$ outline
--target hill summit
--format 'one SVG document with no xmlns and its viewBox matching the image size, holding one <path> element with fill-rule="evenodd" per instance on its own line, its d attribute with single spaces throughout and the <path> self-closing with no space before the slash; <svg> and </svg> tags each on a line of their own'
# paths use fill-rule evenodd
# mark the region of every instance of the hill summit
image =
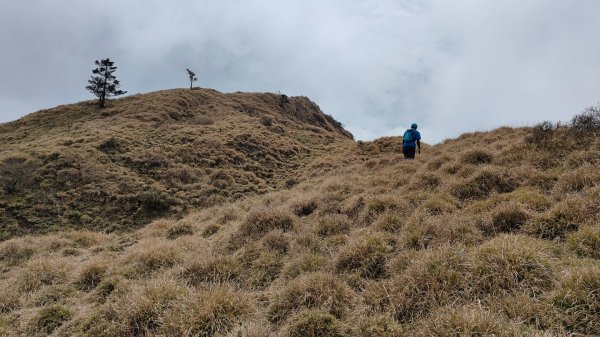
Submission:
<svg viewBox="0 0 600 337">
<path fill-rule="evenodd" d="M 111 230 L 138 227 L 157 217 L 183 213 L 190 207 L 205 207 L 249 195 L 264 193 L 296 183 L 319 155 L 330 151 L 338 145 L 351 143 L 352 135 L 308 98 L 271 94 L 236 93 L 226 94 L 207 89 L 185 90 L 178 89 L 131 96 L 110 102 L 106 109 L 98 110 L 92 101 L 40 111 L 13 122 L 0 125 L 0 185 L 1 223 L 0 238 L 16 234 L 44 232 L 58 228 L 83 228 L 99 230 Z"/>
</svg>

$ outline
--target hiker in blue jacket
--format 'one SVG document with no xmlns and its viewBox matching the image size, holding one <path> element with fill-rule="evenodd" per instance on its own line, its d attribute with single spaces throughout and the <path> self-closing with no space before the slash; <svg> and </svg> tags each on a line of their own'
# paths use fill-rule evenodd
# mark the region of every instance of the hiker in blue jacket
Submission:
<svg viewBox="0 0 600 337">
<path fill-rule="evenodd" d="M 406 130 L 403 136 L 403 153 L 405 159 L 414 159 L 416 150 L 418 147 L 418 152 L 420 155 L 420 147 L 421 149 L 420 141 L 421 137 L 420 133 L 416 130 L 418 125 L 414 122 L 411 126 L 411 128 Z"/>
</svg>

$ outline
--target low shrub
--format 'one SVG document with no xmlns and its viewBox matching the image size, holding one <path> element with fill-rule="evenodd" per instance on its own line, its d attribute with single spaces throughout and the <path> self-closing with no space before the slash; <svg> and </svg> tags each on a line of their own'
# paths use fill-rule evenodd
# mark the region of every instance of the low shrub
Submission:
<svg viewBox="0 0 600 337">
<path fill-rule="evenodd" d="M 475 285 L 478 291 L 495 296 L 506 292 L 522 292 L 532 294 L 538 294 L 551 288 L 555 280 L 556 269 L 553 248 L 551 244 L 540 240 L 520 235 L 501 235 L 475 248 L 473 254 L 473 274 Z"/>
<path fill-rule="evenodd" d="M 352 291 L 342 282 L 336 277 L 330 274 L 320 273 L 312 273 L 301 276 L 285 285 L 281 290 L 275 293 L 270 303 L 267 314 L 271 322 L 279 322 L 296 312 L 306 309 L 317 309 L 331 314 L 338 318 L 342 316 L 351 305 L 352 297 Z"/>
<path fill-rule="evenodd" d="M 13 194 L 21 192 L 32 187 L 35 181 L 35 172 L 38 166 L 31 161 L 24 158 L 15 158 L 6 159 L 0 163 L 0 187 L 8 194 Z"/>
<path fill-rule="evenodd" d="M 386 256 L 392 249 L 382 238 L 373 236 L 346 246 L 337 256 L 335 262 L 335 267 L 338 272 L 357 272 L 363 277 L 373 279 L 384 277 L 387 273 L 386 260 Z"/>
<path fill-rule="evenodd" d="M 163 215 L 169 211 L 174 201 L 165 193 L 154 190 L 151 191 L 147 191 L 141 192 L 137 195 L 137 200 L 140 206 L 140 209 L 145 215 L 153 217 Z"/>
<path fill-rule="evenodd" d="M 350 219 L 346 215 L 340 214 L 333 214 L 331 215 L 325 215 L 321 217 L 318 221 L 316 225 L 316 231 L 318 235 L 323 236 L 328 236 L 340 234 L 347 234 L 350 230 Z"/>
<path fill-rule="evenodd" d="M 530 133 L 526 137 L 526 141 L 529 143 L 539 147 L 545 147 L 543 148 L 551 147 L 553 143 L 555 143 L 554 139 L 557 128 L 558 130 L 558 125 L 555 125 L 549 121 L 545 121 L 536 125 L 530 129 Z"/>
<path fill-rule="evenodd" d="M 242 235 L 255 238 L 260 237 L 272 230 L 278 229 L 284 231 L 288 231 L 293 229 L 295 221 L 291 214 L 284 211 L 278 210 L 267 209 L 260 211 L 254 211 L 249 214 L 244 221 L 240 224 L 239 231 Z"/>
<path fill-rule="evenodd" d="M 560 284 L 558 289 L 552 297 L 552 303 L 565 314 L 565 321 L 563 324 L 570 330 L 578 334 L 591 335 L 596 335 L 600 334 L 600 302 L 600 294 L 598 290 L 600 287 L 600 269 L 596 266 L 572 270 L 568 273 L 565 273 L 565 278 Z"/>
<path fill-rule="evenodd" d="M 304 310 L 293 316 L 289 319 L 284 330 L 285 331 L 284 336 L 291 337 L 307 337 L 311 336 L 328 337 L 342 337 L 346 336 L 343 332 L 342 326 L 335 316 L 325 311 L 310 309 L 308 310 Z"/>
<path fill-rule="evenodd" d="M 571 233 L 567 235 L 567 245 L 569 249 L 581 257 L 600 259 L 600 226 L 586 226 L 581 228 L 576 232 Z"/>
<path fill-rule="evenodd" d="M 573 117 L 571 121 L 571 126 L 576 134 L 580 137 L 588 138 L 596 136 L 600 133 L 600 105 L 596 106 L 591 106 L 587 108 L 581 113 Z"/>
<path fill-rule="evenodd" d="M 30 333 L 35 334 L 39 332 L 43 333 L 47 335 L 51 334 L 54 330 L 62 325 L 73 317 L 73 312 L 62 305 L 52 305 L 40 309 L 36 316 L 33 319 L 30 326 Z"/>
<path fill-rule="evenodd" d="M 172 227 L 167 230 L 167 239 L 172 240 L 173 240 L 181 236 L 189 235 L 193 235 L 194 233 L 192 226 L 188 224 L 179 224 Z"/>
<path fill-rule="evenodd" d="M 490 164 L 493 160 L 494 156 L 488 151 L 479 149 L 475 149 L 473 150 L 469 150 L 462 155 L 460 159 L 462 163 L 476 165 L 486 164 Z"/>
</svg>

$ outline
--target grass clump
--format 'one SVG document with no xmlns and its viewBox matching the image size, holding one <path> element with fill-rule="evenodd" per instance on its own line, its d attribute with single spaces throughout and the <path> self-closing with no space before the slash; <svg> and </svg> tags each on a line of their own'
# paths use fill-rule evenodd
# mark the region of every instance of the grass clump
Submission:
<svg viewBox="0 0 600 337">
<path fill-rule="evenodd" d="M 208 238 L 214 235 L 220 230 L 221 226 L 220 226 L 216 224 L 211 224 L 204 228 L 204 229 L 202 232 L 202 237 L 207 238 Z"/>
<path fill-rule="evenodd" d="M 561 283 L 559 288 L 552 298 L 553 304 L 566 314 L 564 323 L 567 329 L 580 334 L 595 335 L 600 334 L 600 293 L 600 268 L 596 267 L 583 268 L 570 271 Z"/>
<path fill-rule="evenodd" d="M 530 217 L 528 213 L 518 204 L 514 203 L 509 203 L 501 205 L 492 211 L 490 222 L 481 229 L 489 235 L 494 235 L 498 233 L 509 233 L 518 231 L 522 225 L 526 223 Z"/>
<path fill-rule="evenodd" d="M 551 288 L 555 280 L 555 272 L 556 268 L 553 256 L 553 248 L 549 243 L 525 236 L 519 235 L 502 235 L 487 242 L 476 248 L 473 255 L 473 273 L 478 291 L 488 294 L 496 295 L 507 292 L 522 292 L 532 294 L 539 294 Z"/>
<path fill-rule="evenodd" d="M 281 254 L 286 254 L 290 247 L 290 240 L 288 236 L 281 232 L 273 231 L 265 236 L 262 240 L 264 247 L 271 251 Z"/>
<path fill-rule="evenodd" d="M 494 156 L 489 151 L 478 149 L 473 149 L 475 150 L 470 150 L 463 154 L 460 159 L 462 163 L 476 165 L 486 164 L 490 164 L 493 160 Z"/>
<path fill-rule="evenodd" d="M 261 211 L 252 211 L 241 224 L 239 228 L 240 233 L 244 236 L 257 238 L 262 236 L 272 230 L 278 229 L 284 231 L 288 231 L 294 228 L 294 219 L 291 214 L 281 210 L 272 210 L 266 209 Z"/>
<path fill-rule="evenodd" d="M 172 240 L 173 240 L 179 237 L 187 235 L 193 235 L 194 233 L 192 226 L 188 224 L 179 224 L 172 227 L 167 230 L 167 239 Z"/>
<path fill-rule="evenodd" d="M 35 254 L 36 250 L 30 243 L 23 239 L 13 239 L 0 243 L 0 261 L 4 263 L 8 266 L 15 266 L 20 264 L 28 260 Z"/>
<path fill-rule="evenodd" d="M 352 330 L 352 336 L 361 337 L 370 337 L 374 336 L 381 337 L 396 337 L 405 336 L 404 330 L 401 325 L 396 322 L 392 317 L 384 314 L 375 314 L 367 317 L 361 316 L 356 318 L 356 323 Z"/>
<path fill-rule="evenodd" d="M 323 236 L 328 236 L 340 234 L 347 234 L 350 230 L 350 219 L 346 215 L 340 214 L 334 214 L 330 215 L 326 215 L 320 218 L 316 225 L 316 231 L 318 235 Z"/>
<path fill-rule="evenodd" d="M 375 279 L 383 277 L 387 274 L 386 260 L 386 255 L 391 251 L 391 247 L 380 237 L 373 236 L 349 245 L 338 254 L 335 263 L 336 270 L 339 272 L 357 272 L 363 277 L 371 279 Z"/>
<path fill-rule="evenodd" d="M 33 334 L 42 333 L 48 335 L 52 333 L 55 329 L 59 327 L 72 318 L 73 312 L 62 305 L 52 305 L 40 309 L 36 316 L 34 317 L 30 327 L 30 332 Z"/>
<path fill-rule="evenodd" d="M 561 192 L 570 193 L 583 191 L 586 188 L 598 186 L 600 183 L 600 173 L 598 173 L 598 166 L 592 165 L 584 165 L 573 171 L 561 175 L 558 181 L 556 186 Z"/>
<path fill-rule="evenodd" d="M 108 265 L 105 261 L 99 260 L 90 262 L 82 268 L 75 282 L 76 286 L 80 289 L 85 291 L 89 291 L 95 288 L 102 281 L 106 274 L 108 269 Z"/>
<path fill-rule="evenodd" d="M 307 310 L 303 310 L 289 319 L 286 327 L 284 336 L 289 337 L 343 337 L 347 335 L 343 333 L 342 326 L 335 316 L 325 311 L 311 309 Z"/>
<path fill-rule="evenodd" d="M 489 196 L 492 192 L 503 193 L 513 192 L 518 186 L 518 181 L 508 173 L 497 169 L 485 169 L 473 177 L 464 182 L 456 184 L 451 188 L 451 194 L 455 197 L 461 200 L 481 199 Z"/>
<path fill-rule="evenodd" d="M 324 268 L 328 263 L 329 258 L 323 255 L 311 253 L 305 253 L 294 259 L 290 261 L 284 266 L 283 270 L 283 274 L 286 278 L 291 279 L 303 274 L 308 273 L 316 272 Z"/>
<path fill-rule="evenodd" d="M 249 299 L 244 293 L 238 292 L 227 286 L 218 286 L 213 288 L 196 293 L 179 301 L 166 311 L 162 320 L 163 325 L 159 330 L 166 336 L 180 337 L 189 336 L 209 337 L 216 336 L 223 336 L 230 332 L 235 325 L 240 323 L 251 314 L 254 310 L 251 305 Z"/>
<path fill-rule="evenodd" d="M 429 337 L 437 336 L 441 337 L 454 336 L 490 336 L 517 337 L 523 335 L 519 328 L 509 322 L 503 317 L 490 311 L 480 307 L 470 307 L 448 307 L 440 309 L 433 314 L 427 319 L 420 323 L 421 326 L 416 336 Z"/>
<path fill-rule="evenodd" d="M 300 217 L 304 217 L 312 214 L 317 208 L 317 203 L 315 200 L 311 199 L 301 199 L 292 204 L 291 208 L 293 213 L 298 216 Z"/>
<path fill-rule="evenodd" d="M 509 201 L 513 201 L 525 205 L 529 209 L 535 211 L 543 211 L 549 208 L 552 204 L 547 196 L 533 189 L 523 188 L 525 189 L 518 189 L 508 194 L 504 195 L 504 200 Z"/>
<path fill-rule="evenodd" d="M 365 290 L 364 294 L 365 302 L 374 310 L 390 312 L 398 322 L 409 322 L 425 316 L 432 310 L 440 306 L 452 303 L 465 301 L 472 296 L 469 284 L 469 277 L 470 269 L 466 253 L 460 249 L 452 249 L 445 248 L 421 253 L 403 272 L 396 275 L 391 279 L 369 285 Z"/>
<path fill-rule="evenodd" d="M 567 245 L 569 249 L 581 257 L 600 259 L 600 226 L 586 226 L 581 228 L 576 232 L 571 233 L 567 235 Z"/>
<path fill-rule="evenodd" d="M 184 299 L 189 297 L 189 290 L 166 278 L 153 280 L 145 284 L 132 286 L 127 292 L 120 293 L 118 298 L 114 302 L 106 305 L 93 317 L 89 327 L 90 335 L 104 334 L 110 336 L 148 336 L 157 335 L 162 325 L 167 310 Z M 100 334 L 97 330 L 102 330 Z"/>
<path fill-rule="evenodd" d="M 6 283 L 0 283 L 0 315 L 12 312 L 20 307 L 20 293 L 13 288 L 13 287 Z"/>
<path fill-rule="evenodd" d="M 212 283 L 216 284 L 226 282 L 233 282 L 239 280 L 242 273 L 242 268 L 238 261 L 231 257 L 227 256 L 223 257 L 208 257 L 198 258 L 184 264 L 183 269 L 180 274 L 190 285 L 197 286 L 203 283 Z"/>
<path fill-rule="evenodd" d="M 511 296 L 497 297 L 490 299 L 489 306 L 495 311 L 502 314 L 512 321 L 522 322 L 535 329 L 540 330 L 548 330 L 560 328 L 559 315 L 558 310 L 547 301 L 536 298 L 523 293 L 518 293 Z"/>
<path fill-rule="evenodd" d="M 444 193 L 440 193 L 432 196 L 423 203 L 421 207 L 426 210 L 429 214 L 434 215 L 448 214 L 452 213 L 457 210 L 458 203 L 456 201 L 451 195 Z"/>
<path fill-rule="evenodd" d="M 165 268 L 170 268 L 181 261 L 181 251 L 173 244 L 164 240 L 152 239 L 148 239 L 141 241 L 135 245 L 126 258 L 126 259 L 132 267 L 131 272 L 135 274 L 130 276 L 140 275 L 145 276 Z"/>
<path fill-rule="evenodd" d="M 342 316 L 351 304 L 353 296 L 352 291 L 336 277 L 330 274 L 322 273 L 318 272 L 304 275 L 290 282 L 274 295 L 267 313 L 269 320 L 276 323 L 281 321 L 295 312 L 301 311 L 303 309 L 318 309 L 333 315 L 338 318 Z"/>
<path fill-rule="evenodd" d="M 581 224 L 592 217 L 595 212 L 589 205 L 588 201 L 580 197 L 573 197 L 556 204 L 550 209 L 541 215 L 534 217 L 523 226 L 523 231 L 528 234 L 542 238 L 547 239 L 564 238 L 567 233 L 577 230 Z"/>
<path fill-rule="evenodd" d="M 404 227 L 405 221 L 404 217 L 399 214 L 395 212 L 387 212 L 379 218 L 375 225 L 376 228 L 380 229 L 389 233 L 397 233 Z"/>
<path fill-rule="evenodd" d="M 67 278 L 69 265 L 68 267 L 63 260 L 56 260 L 48 258 L 42 258 L 30 261 L 29 261 L 18 276 L 17 285 L 18 289 L 25 292 L 30 292 L 38 289 L 44 286 L 65 283 Z"/>
</svg>

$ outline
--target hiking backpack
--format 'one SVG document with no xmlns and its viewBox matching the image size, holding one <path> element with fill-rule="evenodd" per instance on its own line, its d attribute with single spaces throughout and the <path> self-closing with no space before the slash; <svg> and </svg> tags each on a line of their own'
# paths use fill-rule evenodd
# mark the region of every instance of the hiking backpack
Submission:
<svg viewBox="0 0 600 337">
<path fill-rule="evenodd" d="M 414 137 L 413 129 L 409 129 L 407 130 L 406 130 L 403 136 L 403 141 L 406 142 L 411 142 L 415 140 Z"/>
</svg>

